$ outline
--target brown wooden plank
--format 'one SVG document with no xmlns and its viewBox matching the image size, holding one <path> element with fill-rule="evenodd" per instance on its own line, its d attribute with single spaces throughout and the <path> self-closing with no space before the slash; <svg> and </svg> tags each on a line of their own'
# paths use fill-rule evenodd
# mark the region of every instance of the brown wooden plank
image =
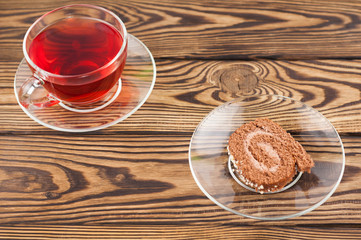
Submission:
<svg viewBox="0 0 361 240">
<path fill-rule="evenodd" d="M 219 207 L 206 197 L 197 186 L 190 172 L 188 161 L 188 147 L 191 134 L 167 134 L 145 135 L 141 133 L 132 135 L 119 133 L 118 135 L 69 135 L 63 136 L 41 135 L 10 135 L 0 136 L 0 208 L 0 224 L 93 224 L 194 224 L 205 223 L 271 225 L 276 223 L 253 220 L 235 215 Z M 343 180 L 332 197 L 317 209 L 303 216 L 284 221 L 277 221 L 277 225 L 314 224 L 361 224 L 361 203 L 359 199 L 361 182 L 359 177 L 361 170 L 360 154 L 361 150 L 361 137 L 344 136 L 343 140 L 345 147 L 347 164 Z"/>
<path fill-rule="evenodd" d="M 215 107 L 244 94 L 276 94 L 294 98 L 302 101 L 318 110 L 327 117 L 340 133 L 361 133 L 361 103 L 360 99 L 361 79 L 361 60 L 320 60 L 298 61 L 183 61 L 157 60 L 157 78 L 155 88 L 146 103 L 134 114 L 126 120 L 100 133 L 108 133 L 122 131 L 153 131 L 192 132 L 203 117 Z M 5 133 L 44 131 L 56 133 L 40 125 L 29 118 L 17 105 L 13 89 L 13 81 L 18 62 L 3 62 L 0 67 L 0 132 Z"/>
<path fill-rule="evenodd" d="M 78 1 L 76 2 L 95 4 L 109 8 L 123 18 L 130 32 L 145 42 L 153 53 L 156 58 L 207 59 L 251 59 L 255 58 L 300 59 L 329 58 L 359 58 L 361 44 L 359 40 L 361 36 L 359 21 L 361 14 L 361 2 L 353 0 L 340 1 L 336 0 L 314 0 L 305 2 L 300 0 L 295 1 L 281 0 L 274 1 L 264 0 L 260 1 L 246 0 L 241 1 L 205 0 L 200 1 L 152 0 L 120 1 L 116 2 L 104 0 L 98 1 Z M 0 41 L 3 51 L 1 55 L 14 60 L 20 60 L 22 54 L 20 46 L 26 30 L 35 19 L 48 11 L 60 6 L 72 3 L 66 0 L 52 1 L 41 0 L 33 1 L 23 1 L 19 0 L 9 1 L 2 0 L 0 4 L 1 8 L 0 19 Z"/>
<path fill-rule="evenodd" d="M 328 239 L 359 239 L 361 236 L 361 230 L 353 228 L 330 228 L 294 227 L 258 227 L 248 226 L 206 225 L 197 226 L 181 225 L 183 226 L 172 225 L 158 226 L 160 225 L 138 226 L 129 225 L 121 226 L 76 226 L 70 225 L 48 226 L 28 226 L 0 227 L 0 239 L 37 239 L 99 239 L 192 239 L 249 239 L 313 239 L 317 240 Z"/>
<path fill-rule="evenodd" d="M 0 191 L 0 224 L 23 224 L 27 226 L 0 227 L 0 239 L 87 238 L 91 239 L 124 237 L 135 238 L 202 239 L 206 238 L 227 239 L 236 236 L 242 238 L 269 239 L 269 235 L 279 239 L 337 239 L 360 238 L 360 161 L 361 143 L 360 60 L 314 60 L 318 58 L 359 58 L 360 40 L 359 21 L 361 13 L 360 1 L 313 0 L 305 2 L 280 0 L 272 1 L 179 1 L 175 0 L 147 1 L 76 1 L 104 6 L 122 16 L 130 32 L 145 42 L 157 59 L 158 77 L 154 91 L 144 106 L 127 120 L 108 129 L 86 134 L 70 134 L 53 131 L 39 125 L 26 116 L 17 105 L 13 92 L 13 78 L 18 64 L 22 58 L 21 43 L 26 30 L 40 15 L 59 6 L 74 3 L 64 0 L 6 1 L 0 0 Z M 301 100 L 314 107 L 326 116 L 342 135 L 345 146 L 347 164 L 344 178 L 336 192 L 325 204 L 304 216 L 285 221 L 269 222 L 258 221 L 237 216 L 222 209 L 205 197 L 193 180 L 188 165 L 188 145 L 193 130 L 205 115 L 215 107 L 240 95 L 252 93 L 279 94 Z M 283 59 L 279 61 L 236 61 L 255 58 Z M 290 62 L 284 59 L 314 59 Z M 210 59 L 228 60 L 224 61 L 207 61 Z M 86 224 L 103 225 L 85 227 Z M 41 223 L 47 226 L 30 226 Z M 300 224 L 308 227 L 293 227 Z M 276 224 L 283 227 L 269 227 Z"/>
</svg>

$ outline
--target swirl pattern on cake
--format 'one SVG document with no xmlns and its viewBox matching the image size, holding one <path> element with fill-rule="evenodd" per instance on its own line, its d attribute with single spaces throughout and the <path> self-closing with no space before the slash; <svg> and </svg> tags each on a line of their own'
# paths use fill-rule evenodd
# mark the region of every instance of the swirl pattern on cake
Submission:
<svg viewBox="0 0 361 240">
<path fill-rule="evenodd" d="M 268 119 L 257 119 L 254 121 L 243 125 L 236 130 L 230 137 L 228 147 L 229 154 L 234 167 L 242 181 L 247 185 L 262 193 L 276 191 L 280 190 L 292 180 L 298 171 L 303 172 L 305 171 L 310 172 L 314 164 L 312 159 L 299 142 L 298 142 L 278 124 Z"/>
</svg>

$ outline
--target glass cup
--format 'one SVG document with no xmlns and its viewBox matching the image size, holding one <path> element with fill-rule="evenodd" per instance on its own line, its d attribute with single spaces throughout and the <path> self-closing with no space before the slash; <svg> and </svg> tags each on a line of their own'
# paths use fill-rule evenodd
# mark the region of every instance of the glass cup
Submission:
<svg viewBox="0 0 361 240">
<path fill-rule="evenodd" d="M 69 110 L 77 112 L 90 112 L 103 108 L 112 102 L 120 92 L 121 86 L 120 77 L 125 65 L 127 54 L 128 38 L 125 26 L 121 19 L 113 13 L 103 8 L 85 4 L 76 4 L 58 8 L 43 15 L 28 29 L 23 42 L 23 50 L 26 61 L 33 74 L 24 82 L 19 91 L 19 103 L 27 109 L 33 109 L 46 108 L 58 104 Z"/>
</svg>

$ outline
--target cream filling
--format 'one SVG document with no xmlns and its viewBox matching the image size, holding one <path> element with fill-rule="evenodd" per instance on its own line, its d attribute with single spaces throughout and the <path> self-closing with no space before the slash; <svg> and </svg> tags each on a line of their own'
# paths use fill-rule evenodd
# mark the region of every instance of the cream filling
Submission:
<svg viewBox="0 0 361 240">
<path fill-rule="evenodd" d="M 247 135 L 245 143 L 245 150 L 253 166 L 262 172 L 270 171 L 270 172 L 274 173 L 278 170 L 281 160 L 278 154 L 271 144 L 259 142 L 256 144 L 263 149 L 270 158 L 274 160 L 275 165 L 271 167 L 267 167 L 264 163 L 257 161 L 249 150 L 249 147 L 253 138 L 258 135 L 268 135 L 272 136 L 272 134 L 261 130 L 257 130 Z M 232 171 L 237 173 L 237 175 L 242 182 L 248 186 L 263 194 L 265 189 L 263 185 L 259 185 L 251 181 L 243 176 L 242 171 L 238 165 L 243 163 L 240 161 L 236 161 L 234 157 L 229 150 L 229 146 L 227 145 L 228 154 L 234 167 Z M 270 192 L 277 189 L 278 185 L 275 185 L 271 188 L 267 189 L 268 192 Z"/>
<path fill-rule="evenodd" d="M 281 162 L 281 160 L 278 154 L 270 144 L 266 143 L 259 142 L 257 143 L 256 144 L 263 149 L 269 157 L 273 160 L 275 164 L 271 168 L 267 167 L 264 163 L 257 161 L 249 150 L 249 148 L 251 141 L 255 136 L 260 135 L 266 135 L 273 136 L 272 134 L 261 130 L 256 130 L 256 131 L 249 133 L 246 137 L 245 146 L 245 150 L 248 156 L 254 167 L 258 169 L 263 172 L 269 171 L 273 173 L 277 171 Z"/>
<path fill-rule="evenodd" d="M 260 129 L 250 133 L 246 136 L 245 145 L 245 151 L 254 167 L 263 172 L 269 171 L 275 174 L 279 168 L 281 163 L 281 159 L 277 151 L 273 148 L 271 144 L 262 142 L 257 142 L 256 144 L 265 151 L 266 154 L 272 159 L 274 164 L 272 167 L 268 167 L 263 163 L 257 161 L 249 150 L 249 147 L 253 138 L 258 135 L 262 134 L 272 136 L 279 139 L 278 137 L 274 136 L 270 133 L 269 133 Z M 229 158 L 233 165 L 232 171 L 236 173 L 238 178 L 245 184 L 250 187 L 254 189 L 258 192 L 262 194 L 266 191 L 267 192 L 277 192 L 285 190 L 292 186 L 298 181 L 302 174 L 302 172 L 299 172 L 296 164 L 295 169 L 299 173 L 297 177 L 293 182 L 288 184 L 281 190 L 277 189 L 279 185 L 275 185 L 266 190 L 263 185 L 259 185 L 251 181 L 243 176 L 242 171 L 239 166 L 243 162 L 240 160 L 236 161 L 233 155 L 230 152 L 228 144 L 227 149 Z"/>
</svg>

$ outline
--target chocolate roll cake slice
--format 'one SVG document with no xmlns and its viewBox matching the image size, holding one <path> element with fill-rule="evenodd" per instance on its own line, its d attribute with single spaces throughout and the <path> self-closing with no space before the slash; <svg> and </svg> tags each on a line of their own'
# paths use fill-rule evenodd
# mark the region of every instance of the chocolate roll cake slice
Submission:
<svg viewBox="0 0 361 240">
<path fill-rule="evenodd" d="M 247 185 L 262 193 L 281 190 L 286 185 L 293 179 L 297 171 L 303 172 L 305 171 L 310 172 L 314 164 L 310 156 L 301 145 L 288 133 L 280 126 L 276 123 L 268 119 L 256 119 L 255 121 L 245 124 L 240 127 L 230 136 L 229 141 L 228 150 L 235 169 L 242 181 Z"/>
</svg>

